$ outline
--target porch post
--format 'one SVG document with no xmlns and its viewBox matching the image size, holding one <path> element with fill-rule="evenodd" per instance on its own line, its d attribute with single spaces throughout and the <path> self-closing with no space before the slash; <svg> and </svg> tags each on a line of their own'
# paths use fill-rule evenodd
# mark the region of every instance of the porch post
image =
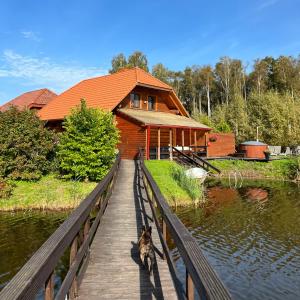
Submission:
<svg viewBox="0 0 300 300">
<path fill-rule="evenodd" d="M 172 143 L 173 145 L 172 140 L 172 128 L 170 128 L 169 131 L 169 148 L 170 156 L 170 160 L 173 160 L 173 154 Z"/>
<path fill-rule="evenodd" d="M 191 144 L 192 144 L 191 140 L 192 142 L 191 133 L 191 128 L 189 128 L 189 147 L 190 151 L 192 151 Z"/>
<path fill-rule="evenodd" d="M 157 157 L 159 161 L 160 159 L 160 126 L 158 129 L 158 142 Z"/>
<path fill-rule="evenodd" d="M 181 132 L 182 134 L 182 151 L 184 151 L 184 130 L 183 128 Z"/>
<path fill-rule="evenodd" d="M 150 127 L 148 124 L 147 129 L 147 134 L 146 149 L 146 159 L 149 160 L 150 158 Z"/>
</svg>

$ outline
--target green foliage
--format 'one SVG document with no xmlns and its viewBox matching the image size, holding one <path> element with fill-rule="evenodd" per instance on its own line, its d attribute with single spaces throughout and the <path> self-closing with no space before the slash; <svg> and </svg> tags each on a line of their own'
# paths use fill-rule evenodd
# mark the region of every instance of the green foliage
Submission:
<svg viewBox="0 0 300 300">
<path fill-rule="evenodd" d="M 210 162 L 222 171 L 222 176 L 226 176 L 233 172 L 238 172 L 244 177 L 264 178 L 284 180 L 292 180 L 296 179 L 300 171 L 300 160 L 296 158 L 285 158 L 287 159 L 274 160 L 267 162 L 256 162 L 237 160 L 215 160 Z"/>
<path fill-rule="evenodd" d="M 62 134 L 58 148 L 58 157 L 60 162 L 60 166 L 65 178 L 71 178 L 83 180 L 88 179 L 98 181 L 104 177 L 112 165 L 116 155 L 116 146 L 118 142 L 119 134 L 114 122 L 114 118 L 112 114 L 95 108 L 87 108 L 85 101 L 81 99 L 81 106 L 73 110 L 70 116 L 67 117 L 63 124 L 65 130 Z"/>
<path fill-rule="evenodd" d="M 9 198 L 7 197 L 11 196 L 14 186 L 15 187 L 14 183 L 10 180 L 2 178 L 0 178 L 0 198 Z"/>
<path fill-rule="evenodd" d="M 139 68 L 143 69 L 148 72 L 149 71 L 148 66 L 148 61 L 146 55 L 140 51 L 135 51 L 126 59 L 125 54 L 121 53 L 116 56 L 114 56 L 111 62 L 112 67 L 109 71 L 111 74 L 117 72 L 122 69 L 125 68 L 139 67 Z"/>
<path fill-rule="evenodd" d="M 74 208 L 96 187 L 96 183 L 92 182 L 82 182 L 70 180 L 65 180 L 57 178 L 58 177 L 52 174 L 41 177 L 39 181 L 9 181 L 13 186 L 13 192 L 0 199 L 0 211 L 27 210 L 37 209 L 58 210 Z"/>
<path fill-rule="evenodd" d="M 172 206 L 183 205 L 187 205 L 192 203 L 192 199 L 185 189 L 182 188 L 174 178 L 172 175 L 172 171 L 173 167 L 177 165 L 174 161 L 159 160 L 149 160 L 144 162 L 148 169 L 159 187 L 162 193 L 168 202 Z"/>
<path fill-rule="evenodd" d="M 45 128 L 43 122 L 36 116 L 34 111 L 26 110 L 20 111 L 13 107 L 6 111 L 1 113 L 0 114 L 0 176 L 14 179 L 31 180 L 37 180 L 44 174 L 50 171 L 54 157 L 56 140 L 55 133 Z"/>
<path fill-rule="evenodd" d="M 185 170 L 182 166 L 175 164 L 177 165 L 172 165 L 171 172 L 172 177 L 173 177 L 180 187 L 185 190 L 193 201 L 196 202 L 200 200 L 201 194 L 201 188 L 199 180 L 192 178 L 188 177 L 185 172 Z"/>
</svg>

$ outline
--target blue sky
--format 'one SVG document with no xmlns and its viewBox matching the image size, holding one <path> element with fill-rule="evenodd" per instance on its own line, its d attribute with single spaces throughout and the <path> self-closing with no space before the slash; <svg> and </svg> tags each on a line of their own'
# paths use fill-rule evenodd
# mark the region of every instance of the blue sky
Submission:
<svg viewBox="0 0 300 300">
<path fill-rule="evenodd" d="M 141 50 L 147 55 L 150 66 L 159 62 L 174 70 L 184 69 L 188 65 L 214 64 L 223 55 L 241 59 L 250 66 L 255 58 L 267 56 L 292 55 L 297 57 L 300 53 L 300 0 L 221 0 L 217 1 L 187 0 L 173 1 L 155 0 L 141 1 L 61 0 L 2 0 L 0 8 L 0 104 L 26 91 L 47 87 L 59 93 L 82 79 L 107 73 L 112 57 L 121 52 L 127 55 L 136 50 Z"/>
</svg>

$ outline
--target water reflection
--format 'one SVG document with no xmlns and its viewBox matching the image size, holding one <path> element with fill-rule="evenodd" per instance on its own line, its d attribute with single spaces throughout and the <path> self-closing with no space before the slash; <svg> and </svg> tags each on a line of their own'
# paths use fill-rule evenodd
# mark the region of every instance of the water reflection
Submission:
<svg viewBox="0 0 300 300">
<path fill-rule="evenodd" d="M 280 183 L 256 181 L 243 182 L 243 187 L 234 189 L 229 186 L 227 182 L 216 182 L 210 183 L 207 192 L 207 204 L 202 208 L 179 208 L 176 213 L 198 241 L 206 256 L 231 292 L 235 299 L 300 299 L 300 190 L 297 185 L 290 183 Z M 179 258 L 177 264 L 183 279 L 185 270 Z M 173 254 L 178 257 L 175 249 Z"/>
<path fill-rule="evenodd" d="M 7 283 L 13 277 L 32 255 L 37 250 L 68 216 L 69 212 L 47 212 L 49 213 L 39 212 L 32 212 L 0 213 L 0 231 L 1 235 L 0 250 L 0 291 Z M 55 279 L 55 284 L 59 285 L 62 277 L 64 277 L 66 269 L 67 262 L 65 261 L 59 263 L 56 271 L 57 275 Z"/>
</svg>

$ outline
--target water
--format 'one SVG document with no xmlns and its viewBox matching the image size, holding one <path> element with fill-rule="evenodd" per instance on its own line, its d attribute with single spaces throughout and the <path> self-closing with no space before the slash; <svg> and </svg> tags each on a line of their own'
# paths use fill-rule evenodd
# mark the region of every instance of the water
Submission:
<svg viewBox="0 0 300 300">
<path fill-rule="evenodd" d="M 198 241 L 203 252 L 230 292 L 234 299 L 300 299 L 300 187 L 292 183 L 283 183 L 256 181 L 243 182 L 241 187 L 234 188 L 229 186 L 227 182 L 211 183 L 206 191 L 208 201 L 204 208 L 178 208 L 176 213 Z M 183 280 L 185 269 L 175 249 L 174 256 L 177 260 L 176 264 Z"/>
<path fill-rule="evenodd" d="M 34 212 L 0 213 L 0 291 L 8 282 L 20 269 L 29 259 L 32 255 L 47 239 L 59 226 L 68 216 L 69 212 Z M 57 275 L 55 281 L 56 286 L 60 285 L 61 278 L 64 277 L 68 263 L 64 257 L 63 261 L 59 263 L 57 270 L 56 269 Z"/>
<path fill-rule="evenodd" d="M 204 253 L 235 299 L 300 299 L 300 189 L 296 184 L 258 181 L 243 182 L 242 187 L 232 188 L 225 182 L 210 183 L 206 193 L 208 201 L 204 208 L 178 208 L 176 213 L 198 241 Z M 16 213 L 0 213 L 0 289 L 4 287 L 31 256 L 67 217 L 70 212 L 18 212 Z M 65 274 L 68 266 L 67 257 L 57 266 L 55 283 L 57 288 Z M 175 248 L 173 252 L 182 280 L 185 276 L 185 268 Z"/>
</svg>

